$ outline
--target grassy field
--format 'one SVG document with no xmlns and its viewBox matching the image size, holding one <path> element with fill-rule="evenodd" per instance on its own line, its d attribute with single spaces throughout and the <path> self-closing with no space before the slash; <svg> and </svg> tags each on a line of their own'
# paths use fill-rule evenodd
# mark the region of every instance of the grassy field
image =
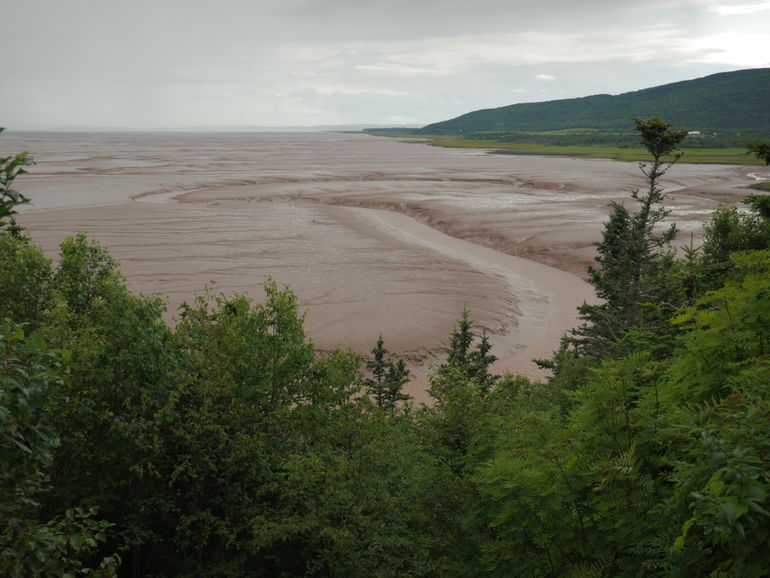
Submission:
<svg viewBox="0 0 770 578">
<path fill-rule="evenodd" d="M 454 148 L 471 148 L 488 149 L 498 154 L 539 155 L 550 155 L 619 160 L 624 161 L 637 161 L 650 160 L 649 156 L 643 148 L 630 148 L 599 145 L 579 145 L 563 146 L 540 144 L 512 143 L 481 139 L 469 139 L 458 136 L 435 135 L 417 136 L 406 133 L 378 133 L 379 135 L 399 138 L 406 142 L 422 143 L 434 146 Z M 680 162 L 755 165 L 763 165 L 761 161 L 747 154 L 745 148 L 717 148 L 713 149 L 686 149 Z"/>
</svg>

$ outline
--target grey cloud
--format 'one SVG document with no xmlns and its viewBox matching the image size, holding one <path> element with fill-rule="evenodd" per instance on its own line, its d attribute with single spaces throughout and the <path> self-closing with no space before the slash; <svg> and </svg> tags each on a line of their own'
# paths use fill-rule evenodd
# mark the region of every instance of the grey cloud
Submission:
<svg viewBox="0 0 770 578">
<path fill-rule="evenodd" d="M 604 92 L 620 92 L 740 67 L 770 65 L 770 57 L 756 47 L 770 45 L 770 37 L 754 15 L 720 16 L 729 2 L 708 0 L 649 1 L 597 0 L 589 4 L 548 0 L 533 3 L 520 0 L 242 0 L 134 0 L 130 3 L 89 0 L 26 0 L 4 6 L 0 29 L 0 49 L 6 56 L 0 94 L 1 125 L 43 128 L 68 124 L 154 126 L 384 122 L 393 117 L 427 123 L 478 108 Z"/>
</svg>

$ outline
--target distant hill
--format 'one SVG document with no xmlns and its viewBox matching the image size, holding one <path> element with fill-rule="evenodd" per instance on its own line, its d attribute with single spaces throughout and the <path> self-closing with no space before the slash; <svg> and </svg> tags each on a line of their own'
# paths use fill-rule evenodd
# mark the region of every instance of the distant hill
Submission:
<svg viewBox="0 0 770 578">
<path fill-rule="evenodd" d="M 647 118 L 658 114 L 677 127 L 703 131 L 734 130 L 756 132 L 762 130 L 770 132 L 770 68 L 762 68 L 720 73 L 693 80 L 683 81 L 616 95 L 601 94 L 585 97 L 534 103 L 524 103 L 471 112 L 453 119 L 428 125 L 416 132 L 423 134 L 470 134 L 482 131 L 526 131 L 536 132 L 577 129 L 592 129 L 604 131 L 628 131 L 633 117 Z"/>
</svg>

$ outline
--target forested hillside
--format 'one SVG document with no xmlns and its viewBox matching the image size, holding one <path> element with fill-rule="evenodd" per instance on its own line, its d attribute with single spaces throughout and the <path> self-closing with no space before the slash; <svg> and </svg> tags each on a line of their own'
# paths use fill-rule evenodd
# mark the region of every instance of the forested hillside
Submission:
<svg viewBox="0 0 770 578">
<path fill-rule="evenodd" d="M 55 265 L 13 220 L 14 208 L 27 200 L 13 188 L 29 160 L 25 155 L 0 158 L 0 573 L 4 576 L 333 576 L 348 577 L 459 576 L 766 576 L 770 571 L 770 333 L 770 196 L 749 196 L 745 208 L 722 207 L 707 222 L 704 243 L 675 254 L 661 187 L 684 133 L 655 117 L 635 125 L 653 160 L 641 166 L 640 184 L 625 204 L 612 204 L 590 277 L 602 302 L 581 308 L 583 324 L 565 337 L 552 359 L 542 361 L 554 374 L 544 383 L 489 372 L 494 354 L 465 311 L 449 339 L 445 362 L 435 369 L 430 385 L 434 405 L 416 408 L 401 392 L 407 370 L 380 339 L 367 363 L 345 351 L 318 354 L 303 332 L 303 317 L 290 290 L 266 280 L 264 301 L 205 293 L 182 309 L 177 328 L 162 323 L 163 301 L 130 293 L 116 263 L 103 248 L 82 235 L 64 240 Z"/>
<path fill-rule="evenodd" d="M 530 132 L 561 131 L 573 129 L 628 132 L 630 119 L 635 117 L 646 118 L 656 115 L 661 115 L 676 125 L 690 130 L 709 131 L 736 131 L 751 132 L 770 129 L 770 68 L 744 70 L 716 74 L 697 79 L 679 82 L 616 95 L 601 94 L 584 97 L 543 102 L 517 104 L 467 113 L 454 119 L 428 125 L 417 131 L 418 134 L 459 134 L 468 135 L 479 132 Z"/>
</svg>

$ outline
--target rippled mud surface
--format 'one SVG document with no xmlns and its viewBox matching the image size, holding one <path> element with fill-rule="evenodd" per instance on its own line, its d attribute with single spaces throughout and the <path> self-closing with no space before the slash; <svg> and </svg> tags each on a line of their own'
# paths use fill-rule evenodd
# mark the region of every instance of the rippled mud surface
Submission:
<svg viewBox="0 0 770 578">
<path fill-rule="evenodd" d="M 368 352 L 381 332 L 389 348 L 409 356 L 416 368 L 435 358 L 465 305 L 478 323 L 492 334 L 503 366 L 537 376 L 534 366 L 523 361 L 535 341 L 545 353 L 557 346 L 559 334 L 574 323 L 574 307 L 591 294 L 580 278 L 591 259 L 610 200 L 630 203 L 629 192 L 645 182 L 636 164 L 601 160 L 488 154 L 482 151 L 444 149 L 357 134 L 312 133 L 186 134 L 99 133 L 6 133 L 0 140 L 3 154 L 29 150 L 38 162 L 16 185 L 35 202 L 19 219 L 52 256 L 63 237 L 84 230 L 111 249 L 134 290 L 168 296 L 170 322 L 179 304 L 201 291 L 205 283 L 215 280 L 218 292 L 240 291 L 261 298 L 260 284 L 266 275 L 291 286 L 308 312 L 306 328 L 321 350 L 341 345 Z M 746 195 L 745 187 L 753 181 L 746 167 L 679 163 L 661 182 L 670 195 L 671 219 L 686 236 L 700 233 L 702 222 L 717 204 L 736 202 Z M 512 255 L 549 266 L 526 271 L 522 261 L 505 260 Z M 453 239 L 468 243 L 451 249 Z"/>
</svg>

